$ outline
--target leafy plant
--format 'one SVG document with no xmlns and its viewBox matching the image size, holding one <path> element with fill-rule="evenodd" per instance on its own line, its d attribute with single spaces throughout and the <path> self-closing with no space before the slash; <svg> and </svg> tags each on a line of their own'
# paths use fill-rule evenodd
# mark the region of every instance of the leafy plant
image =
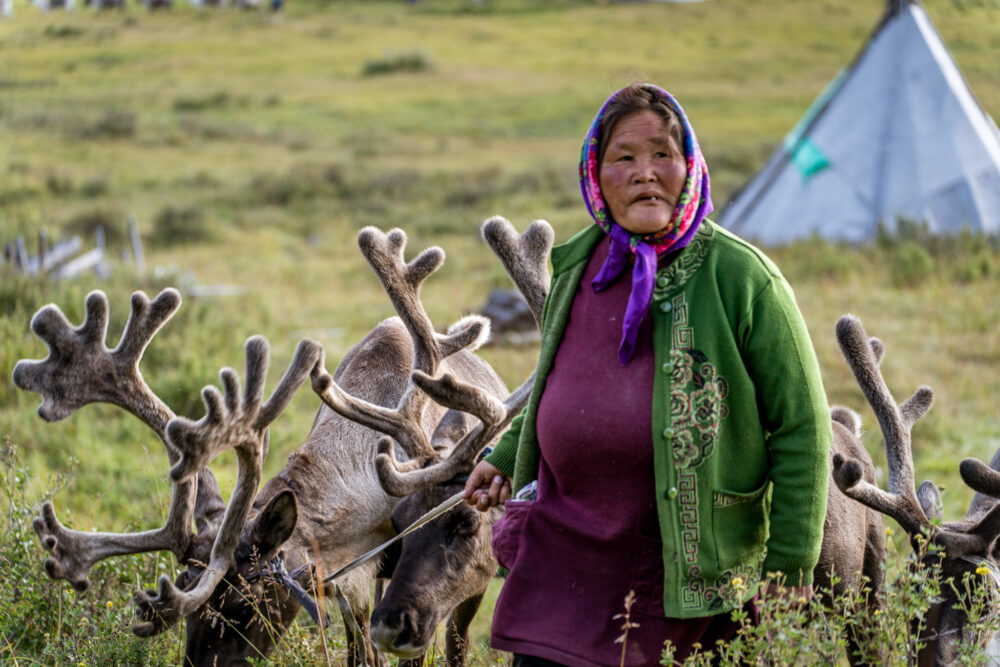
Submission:
<svg viewBox="0 0 1000 667">
<path fill-rule="evenodd" d="M 40 656 L 46 664 L 132 664 L 165 665 L 171 663 L 169 645 L 175 641 L 168 636 L 148 642 L 135 637 L 129 629 L 133 616 L 129 607 L 121 604 L 123 590 L 138 576 L 149 578 L 155 576 L 148 568 L 149 562 L 127 559 L 91 572 L 91 588 L 75 600 L 66 598 L 66 586 L 61 582 L 53 583 L 46 578 L 40 568 L 40 548 L 31 524 L 41 501 L 48 500 L 67 484 L 79 463 L 73 460 L 69 469 L 52 480 L 47 491 L 40 497 L 33 497 L 30 490 L 31 470 L 21 463 L 17 446 L 5 437 L 0 453 L 0 468 L 5 504 L 0 526 L 5 538 L 0 549 L 0 622 L 0 663 L 10 656 L 14 663 L 27 656 Z M 72 525 L 72 516 L 65 518 Z"/>
<path fill-rule="evenodd" d="M 966 627 L 970 641 L 962 642 L 956 665 L 986 665 L 988 658 L 977 643 L 980 637 L 1000 631 L 1000 617 L 994 612 L 998 591 L 994 585 L 983 585 L 990 573 L 984 566 L 974 575 L 967 575 L 959 582 L 941 579 L 941 571 L 934 559 L 924 557 L 935 552 L 935 546 L 921 540 L 916 556 L 902 555 L 894 542 L 889 541 L 888 577 L 880 596 L 880 606 L 872 613 L 867 603 L 868 590 L 853 591 L 833 600 L 830 606 L 824 606 L 822 590 L 809 601 L 784 595 L 767 596 L 768 581 L 782 582 L 780 573 L 771 573 L 760 585 L 757 599 L 759 622 L 754 624 L 744 609 L 732 611 L 732 619 L 739 629 L 731 640 L 708 647 L 697 645 L 689 655 L 679 656 L 676 648 L 669 640 L 665 645 L 660 665 L 689 667 L 716 664 L 755 664 L 794 665 L 837 664 L 845 654 L 847 633 L 854 632 L 861 638 L 858 661 L 870 664 L 885 664 L 888 655 L 893 662 L 916 654 L 921 646 L 918 640 L 925 614 L 932 604 L 941 599 L 942 586 L 954 587 L 969 621 Z M 743 582 L 734 578 L 732 585 L 739 588 Z"/>
</svg>

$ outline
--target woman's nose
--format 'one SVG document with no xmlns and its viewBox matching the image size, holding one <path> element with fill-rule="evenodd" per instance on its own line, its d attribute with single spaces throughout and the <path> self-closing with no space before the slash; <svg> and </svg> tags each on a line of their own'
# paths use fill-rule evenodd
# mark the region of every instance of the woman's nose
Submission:
<svg viewBox="0 0 1000 667">
<path fill-rule="evenodd" d="M 635 163 L 635 168 L 632 179 L 636 183 L 654 182 L 657 178 L 655 170 L 650 162 L 646 161 L 639 161 Z"/>
</svg>

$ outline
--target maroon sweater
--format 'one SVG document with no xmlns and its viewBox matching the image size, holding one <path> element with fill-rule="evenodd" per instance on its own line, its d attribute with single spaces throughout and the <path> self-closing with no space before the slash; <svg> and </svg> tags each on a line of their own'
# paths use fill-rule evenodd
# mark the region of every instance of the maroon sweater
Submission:
<svg viewBox="0 0 1000 667">
<path fill-rule="evenodd" d="M 498 558 L 510 570 L 496 606 L 491 643 L 495 648 L 540 657 L 570 665 L 620 665 L 622 620 L 612 618 L 623 611 L 627 593 L 636 593 L 629 619 L 639 625 L 628 632 L 625 665 L 658 664 L 665 639 L 681 644 L 707 640 L 713 617 L 685 621 L 664 618 L 662 546 L 655 506 L 651 419 L 654 366 L 651 317 L 641 323 L 635 357 L 623 368 L 617 358 L 622 321 L 631 286 L 630 268 L 603 292 L 595 295 L 591 283 L 608 254 L 606 238 L 597 248 L 583 276 L 539 406 L 537 430 L 541 453 L 537 501 L 530 503 L 509 502 L 495 539 Z M 728 617 L 714 621 L 728 626 Z"/>
</svg>

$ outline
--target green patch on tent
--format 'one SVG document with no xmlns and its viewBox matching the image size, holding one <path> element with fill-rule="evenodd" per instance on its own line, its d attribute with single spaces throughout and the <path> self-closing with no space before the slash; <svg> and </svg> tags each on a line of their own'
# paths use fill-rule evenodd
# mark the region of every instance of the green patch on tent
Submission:
<svg viewBox="0 0 1000 667">
<path fill-rule="evenodd" d="M 814 175 L 831 164 L 825 155 L 810 139 L 806 138 L 798 142 L 791 155 L 791 160 L 801 174 L 804 180 L 807 181 Z"/>
</svg>

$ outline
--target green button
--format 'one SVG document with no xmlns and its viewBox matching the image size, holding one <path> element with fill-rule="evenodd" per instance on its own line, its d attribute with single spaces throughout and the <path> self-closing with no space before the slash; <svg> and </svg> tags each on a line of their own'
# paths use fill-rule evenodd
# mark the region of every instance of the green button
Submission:
<svg viewBox="0 0 1000 667">
<path fill-rule="evenodd" d="M 667 301 L 663 301 L 660 305 L 660 310 L 665 313 L 670 311 L 672 308 L 671 302 Z"/>
<path fill-rule="evenodd" d="M 670 438 L 674 435 L 674 430 L 670 425 L 663 430 L 663 437 L 666 438 Z"/>
<path fill-rule="evenodd" d="M 670 362 L 665 362 L 662 366 L 662 371 L 666 374 L 671 374 L 673 369 L 673 364 Z"/>
<path fill-rule="evenodd" d="M 676 498 L 678 494 L 677 488 L 673 487 L 672 487 L 667 491 L 666 495 L 667 499 L 672 500 Z"/>
<path fill-rule="evenodd" d="M 660 276 L 657 280 L 657 285 L 660 287 L 666 287 L 669 283 L 669 279 L 665 276 Z"/>
</svg>

